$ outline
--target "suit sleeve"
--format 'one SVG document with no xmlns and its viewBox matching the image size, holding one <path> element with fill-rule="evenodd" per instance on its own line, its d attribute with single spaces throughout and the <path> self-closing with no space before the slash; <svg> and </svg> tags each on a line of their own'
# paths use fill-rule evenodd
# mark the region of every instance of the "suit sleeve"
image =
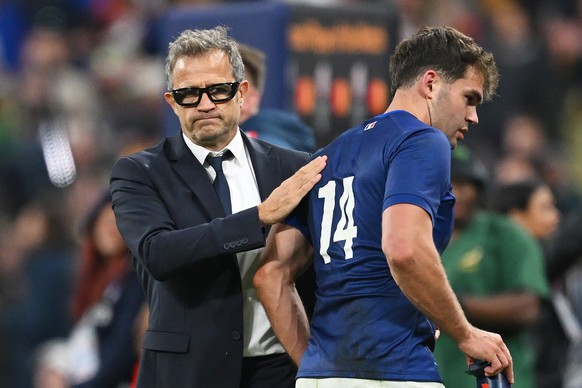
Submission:
<svg viewBox="0 0 582 388">
<path fill-rule="evenodd" d="M 172 202 L 175 211 L 187 210 L 194 205 L 185 202 L 194 200 L 190 193 L 180 193 L 181 187 L 169 178 L 173 175 L 171 171 L 156 170 L 155 178 L 151 172 L 149 163 L 129 157 L 119 159 L 112 169 L 111 184 L 112 201 L 118 227 L 131 253 L 155 279 L 164 281 L 185 269 L 193 269 L 199 263 L 224 255 L 246 251 L 264 246 L 265 236 L 258 217 L 258 211 L 256 207 L 221 218 L 212 219 L 200 209 L 192 215 L 189 225 L 176 225 L 176 214 L 170 214 L 168 202 Z"/>
</svg>

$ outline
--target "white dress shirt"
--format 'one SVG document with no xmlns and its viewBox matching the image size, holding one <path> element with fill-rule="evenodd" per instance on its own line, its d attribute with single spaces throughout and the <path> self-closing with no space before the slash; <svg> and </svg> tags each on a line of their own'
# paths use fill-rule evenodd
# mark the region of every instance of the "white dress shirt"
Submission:
<svg viewBox="0 0 582 388">
<path fill-rule="evenodd" d="M 253 277 L 257 269 L 262 248 L 236 254 L 241 275 L 244 306 L 244 339 L 243 356 L 248 357 L 265 355 L 285 352 L 275 335 L 262 305 L 259 300 L 252 282 Z M 223 170 L 229 186 L 231 200 L 232 212 L 235 213 L 259 205 L 261 201 L 255 174 L 250 157 L 242 139 L 242 136 L 238 130 L 232 141 L 222 150 L 218 152 L 212 152 L 192 142 L 188 137 L 183 134 L 186 144 L 198 160 L 205 168 L 212 182 L 216 175 L 214 170 L 205 160 L 209 153 L 213 156 L 220 156 L 227 150 L 231 151 L 234 157 L 223 162 Z"/>
</svg>

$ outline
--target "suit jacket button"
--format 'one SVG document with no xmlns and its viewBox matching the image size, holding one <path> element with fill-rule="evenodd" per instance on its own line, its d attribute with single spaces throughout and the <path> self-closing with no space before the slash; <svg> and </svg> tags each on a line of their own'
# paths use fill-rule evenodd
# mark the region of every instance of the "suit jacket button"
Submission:
<svg viewBox="0 0 582 388">
<path fill-rule="evenodd" d="M 243 245 L 244 244 L 247 244 L 248 242 L 248 238 L 244 237 L 242 240 Z"/>
<path fill-rule="evenodd" d="M 229 243 L 230 248 L 235 248 L 237 246 L 236 242 L 232 241 Z"/>
<path fill-rule="evenodd" d="M 223 247 L 225 250 L 229 250 L 230 249 L 230 245 L 229 243 L 225 243 L 224 242 Z"/>
<path fill-rule="evenodd" d="M 240 340 L 241 338 L 241 334 L 237 331 L 232 331 L 231 335 L 234 340 Z"/>
<path fill-rule="evenodd" d="M 236 242 L 236 246 L 242 246 L 243 243 L 241 239 L 238 239 Z"/>
</svg>

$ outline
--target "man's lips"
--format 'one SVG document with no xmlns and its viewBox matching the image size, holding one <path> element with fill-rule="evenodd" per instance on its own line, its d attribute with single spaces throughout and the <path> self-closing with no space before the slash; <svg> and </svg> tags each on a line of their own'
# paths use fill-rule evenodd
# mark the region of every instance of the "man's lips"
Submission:
<svg viewBox="0 0 582 388">
<path fill-rule="evenodd" d="M 466 128 L 462 128 L 457 131 L 459 135 L 458 138 L 458 139 L 463 140 L 465 135 L 468 131 L 468 129 Z"/>
<path fill-rule="evenodd" d="M 220 117 L 214 116 L 205 116 L 204 117 L 200 117 L 196 120 L 198 121 L 209 120 L 215 119 L 217 119 Z"/>
</svg>

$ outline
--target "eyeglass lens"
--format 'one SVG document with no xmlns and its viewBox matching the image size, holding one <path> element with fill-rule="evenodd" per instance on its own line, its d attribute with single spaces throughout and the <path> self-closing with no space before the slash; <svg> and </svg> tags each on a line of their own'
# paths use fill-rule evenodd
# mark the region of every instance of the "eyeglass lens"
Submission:
<svg viewBox="0 0 582 388">
<path fill-rule="evenodd" d="M 233 98 L 236 93 L 239 82 L 233 82 L 231 83 L 223 83 L 214 85 L 204 88 L 198 88 L 192 87 L 173 90 L 172 93 L 176 102 L 181 105 L 191 106 L 195 106 L 199 104 L 203 94 L 207 94 L 210 100 L 215 103 L 221 102 L 225 102 Z"/>
</svg>

